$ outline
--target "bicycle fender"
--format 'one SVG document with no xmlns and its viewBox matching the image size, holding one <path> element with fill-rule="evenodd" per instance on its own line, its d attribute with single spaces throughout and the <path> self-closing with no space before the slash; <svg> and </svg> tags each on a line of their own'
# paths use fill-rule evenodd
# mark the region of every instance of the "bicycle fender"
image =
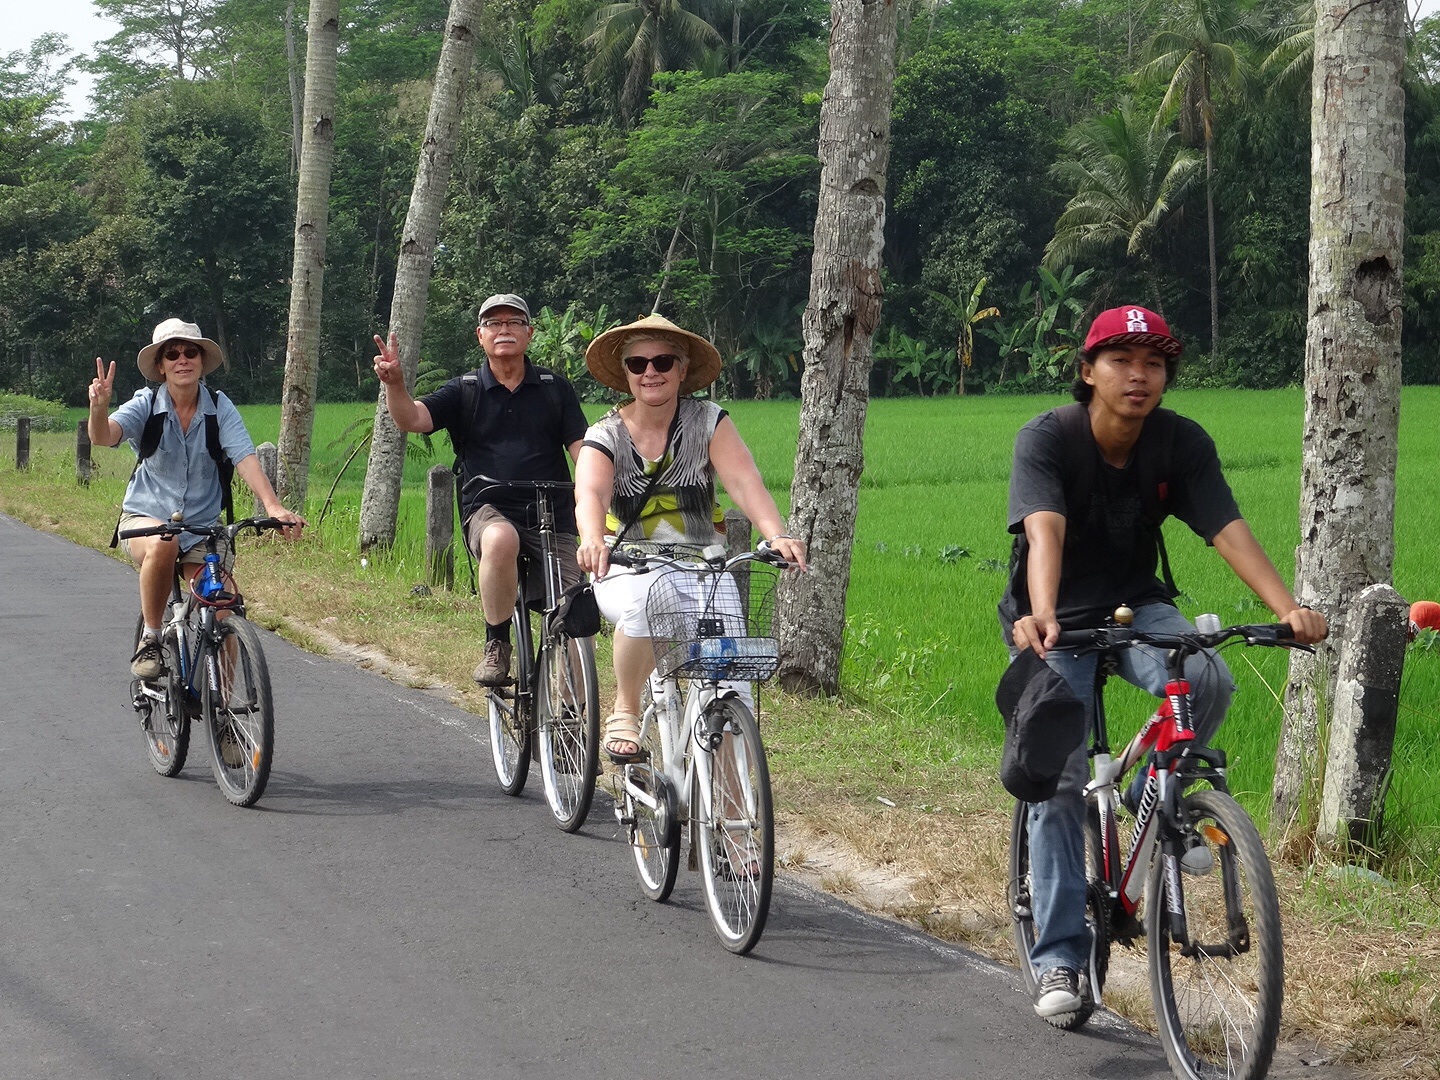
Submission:
<svg viewBox="0 0 1440 1080">
<path fill-rule="evenodd" d="M 731 699 L 741 700 L 741 694 L 736 688 L 728 686 L 713 687 L 703 686 L 698 689 L 697 695 L 699 708 L 701 713 L 716 701 Z"/>
</svg>

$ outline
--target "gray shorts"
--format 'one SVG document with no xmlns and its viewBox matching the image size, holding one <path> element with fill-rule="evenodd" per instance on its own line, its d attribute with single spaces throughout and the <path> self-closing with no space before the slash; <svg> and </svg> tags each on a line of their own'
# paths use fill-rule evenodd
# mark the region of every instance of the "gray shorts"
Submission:
<svg viewBox="0 0 1440 1080">
<path fill-rule="evenodd" d="M 158 520 L 145 515 L 123 512 L 119 520 L 118 531 L 122 532 L 129 529 L 136 529 L 161 524 Z M 178 561 L 181 566 L 202 564 L 208 551 L 208 542 L 202 537 L 199 542 L 180 554 Z M 233 570 L 235 558 L 233 549 L 227 537 L 221 537 L 217 542 L 217 553 L 221 555 L 222 568 L 228 572 Z M 130 546 L 130 540 L 122 538 L 118 541 L 122 549 L 135 561 L 135 557 Z M 195 539 L 192 535 L 182 539 Z"/>
<path fill-rule="evenodd" d="M 545 588 L 540 529 L 516 524 L 492 505 L 486 504 L 474 512 L 467 521 L 465 533 L 467 546 L 477 560 L 482 557 L 481 542 L 484 531 L 491 523 L 504 522 L 514 528 L 519 538 L 521 551 L 526 558 L 529 569 L 525 585 L 532 607 L 542 607 Z M 560 564 L 562 590 L 581 581 L 583 576 L 578 564 L 578 535 L 556 532 L 554 538 L 554 546 Z"/>
</svg>

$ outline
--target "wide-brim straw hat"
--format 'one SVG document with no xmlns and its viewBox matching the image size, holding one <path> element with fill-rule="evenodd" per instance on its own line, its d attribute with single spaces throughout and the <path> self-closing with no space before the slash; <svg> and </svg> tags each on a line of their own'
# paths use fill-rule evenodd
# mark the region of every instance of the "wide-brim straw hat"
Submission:
<svg viewBox="0 0 1440 1080">
<path fill-rule="evenodd" d="M 625 344 L 633 338 L 643 338 L 661 333 L 682 338 L 687 343 L 688 363 L 685 378 L 679 389 L 680 394 L 689 394 L 708 386 L 717 378 L 723 364 L 717 348 L 704 337 L 683 329 L 661 315 L 651 314 L 628 324 L 614 328 L 596 337 L 587 348 L 585 356 L 588 370 L 602 384 L 625 393 L 630 393 L 622 358 Z"/>
<path fill-rule="evenodd" d="M 152 336 L 152 343 L 141 350 L 137 357 L 137 366 L 146 379 L 153 382 L 164 382 L 164 377 L 159 368 L 158 355 L 162 346 L 172 341 L 191 341 L 199 346 L 203 355 L 202 375 L 207 375 L 223 365 L 225 361 L 223 350 L 216 342 L 203 336 L 198 325 L 175 318 L 164 321 L 155 327 Z"/>
</svg>

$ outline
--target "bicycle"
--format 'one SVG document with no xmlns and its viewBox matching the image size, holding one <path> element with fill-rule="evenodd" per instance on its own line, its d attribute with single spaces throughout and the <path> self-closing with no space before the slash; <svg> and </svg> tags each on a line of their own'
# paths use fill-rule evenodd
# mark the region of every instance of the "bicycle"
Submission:
<svg viewBox="0 0 1440 1080">
<path fill-rule="evenodd" d="M 161 635 L 164 671 L 157 681 L 131 680 L 132 705 L 139 715 L 151 764 L 160 775 L 173 778 L 182 770 L 188 754 L 191 721 L 202 721 L 209 735 L 212 771 L 223 796 L 235 806 L 250 807 L 262 796 L 268 781 L 273 757 L 274 719 L 271 685 L 257 630 L 245 619 L 245 604 L 231 574 L 221 570 L 217 544 L 222 536 L 232 545 L 243 530 L 283 529 L 287 523 L 275 518 L 249 518 L 230 525 L 197 526 L 184 523 L 177 514 L 169 523 L 119 532 L 121 539 L 159 535 L 177 542 L 184 532 L 204 537 L 208 560 L 194 571 L 188 592 L 181 587 L 181 563 L 176 562 L 167 617 Z M 145 622 L 137 620 L 134 645 L 138 648 Z"/>
<path fill-rule="evenodd" d="M 498 488 L 532 491 L 541 540 L 544 595 L 527 596 L 531 557 L 521 554 L 518 593 L 512 620 L 517 673 L 511 685 L 488 688 L 488 717 L 492 755 L 497 778 L 504 793 L 517 797 L 525 788 L 533 752 L 538 751 L 542 781 L 548 805 L 559 828 L 575 833 L 588 817 L 598 772 L 599 730 L 599 695 L 593 637 L 571 637 L 557 611 L 562 595 L 560 564 L 555 545 L 553 494 L 573 492 L 573 483 L 546 481 L 500 481 L 486 480 L 482 493 Z M 531 608 L 540 610 L 538 644 L 531 620 Z"/>
<path fill-rule="evenodd" d="M 1283 995 L 1283 945 L 1276 887 L 1259 832 L 1227 789 L 1225 752 L 1195 743 L 1185 662 L 1192 655 L 1231 642 L 1314 651 L 1292 639 L 1284 624 L 1221 627 L 1215 615 L 1200 616 L 1196 632 L 1176 634 L 1141 633 L 1127 628 L 1122 608 L 1113 626 L 1062 632 L 1054 649 L 1098 653 L 1090 755 L 1094 777 L 1086 786 L 1087 922 L 1092 932 L 1092 951 L 1082 985 L 1082 1010 L 1050 1021 L 1069 1030 L 1081 1025 L 1101 1003 L 1112 944 L 1132 945 L 1145 934 L 1151 992 L 1161 1041 L 1173 1072 L 1186 1080 L 1257 1080 L 1266 1074 L 1276 1046 Z M 1118 652 L 1141 644 L 1167 650 L 1166 698 L 1117 759 L 1111 757 L 1103 698 L 1106 679 L 1115 672 Z M 1035 940 L 1029 859 L 1029 803 L 1017 802 L 1012 821 L 1009 893 L 1015 941 L 1025 986 L 1033 997 L 1038 977 L 1029 960 Z M 1144 758 L 1145 777 L 1127 850 L 1120 847 L 1118 784 Z"/>
<path fill-rule="evenodd" d="M 661 571 L 646 600 L 657 668 L 643 691 L 639 760 L 622 765 L 615 778 L 615 812 L 631 849 L 643 893 L 658 902 L 668 899 L 678 875 L 683 828 L 688 827 L 689 869 L 701 869 L 707 913 L 722 944 L 737 955 L 749 952 L 760 939 L 767 919 L 774 875 L 774 821 L 767 761 L 756 718 L 736 687 L 721 685 L 728 681 L 764 681 L 778 668 L 778 642 L 768 634 L 777 572 L 788 564 L 765 545 L 727 560 L 720 548 L 707 548 L 693 556 L 677 545 L 648 552 L 632 544 L 611 551 L 610 562 L 642 573 Z"/>
</svg>

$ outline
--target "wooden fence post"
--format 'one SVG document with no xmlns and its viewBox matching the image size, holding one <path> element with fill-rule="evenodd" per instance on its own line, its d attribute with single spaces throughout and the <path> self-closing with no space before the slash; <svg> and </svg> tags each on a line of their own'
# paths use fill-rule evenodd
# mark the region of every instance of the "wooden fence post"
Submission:
<svg viewBox="0 0 1440 1080">
<path fill-rule="evenodd" d="M 726 557 L 731 558 L 752 550 L 752 523 L 740 510 L 733 508 L 724 511 Z M 749 587 L 750 579 L 748 573 L 739 573 L 735 575 L 740 594 L 741 610 L 749 612 Z"/>
<path fill-rule="evenodd" d="M 18 417 L 16 421 L 16 468 L 20 471 L 27 471 L 29 467 L 30 451 L 30 436 L 31 420 L 27 417 Z"/>
<path fill-rule="evenodd" d="M 450 467 L 437 464 L 428 471 L 426 489 L 426 540 L 425 555 L 429 581 L 432 586 L 443 586 L 448 589 L 454 586 L 454 560 L 453 545 L 455 514 L 455 491 L 454 474 Z"/>
<path fill-rule="evenodd" d="M 1390 585 L 1376 583 L 1361 591 L 1348 611 L 1337 650 L 1338 662 L 1318 830 L 1321 842 L 1355 842 L 1372 848 L 1384 808 L 1383 803 L 1391 762 L 1406 641 L 1408 605 Z"/>
<path fill-rule="evenodd" d="M 89 485 L 92 473 L 91 452 L 91 442 L 88 432 L 88 420 L 80 420 L 77 424 L 76 449 L 76 477 L 78 483 L 85 486 Z"/>
<path fill-rule="evenodd" d="M 273 488 L 277 489 L 278 459 L 278 452 L 275 444 L 267 441 L 260 444 L 256 447 L 257 458 L 262 470 Z M 253 517 L 265 517 L 265 508 L 257 497 L 254 501 Z"/>
</svg>

